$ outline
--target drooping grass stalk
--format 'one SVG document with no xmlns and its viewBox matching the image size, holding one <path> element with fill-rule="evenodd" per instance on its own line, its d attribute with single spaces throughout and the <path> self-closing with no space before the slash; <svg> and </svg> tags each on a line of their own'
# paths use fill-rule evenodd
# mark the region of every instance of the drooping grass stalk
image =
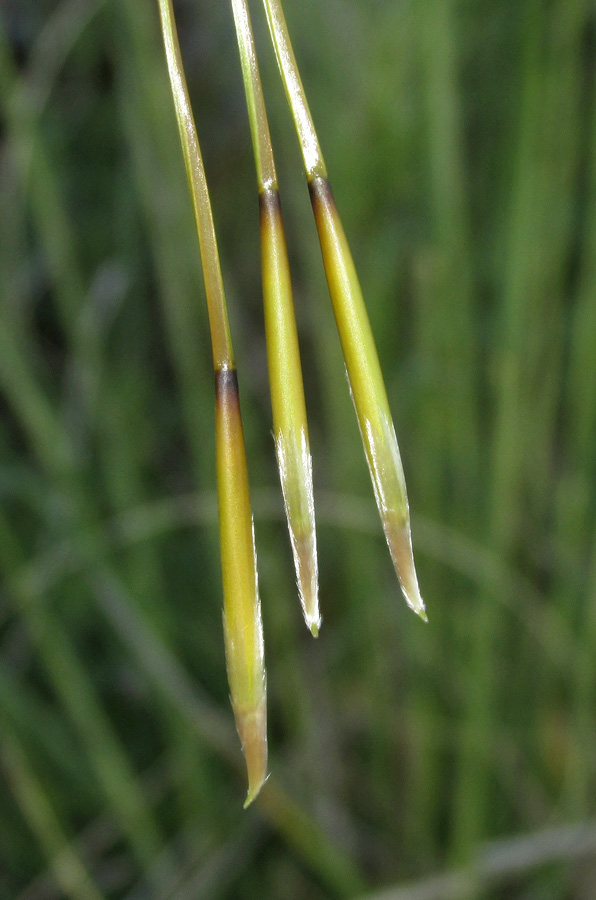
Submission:
<svg viewBox="0 0 596 900">
<path fill-rule="evenodd" d="M 413 557 L 408 504 L 403 470 L 387 396 L 369 320 L 351 253 L 335 203 L 319 143 L 298 70 L 280 0 L 263 0 L 280 71 L 300 143 L 327 279 L 351 390 L 377 503 L 390 552 L 405 598 L 412 609 L 426 620 L 426 615 L 417 580 Z"/>
<path fill-rule="evenodd" d="M 262 271 L 266 335 L 275 445 L 301 603 L 306 623 L 316 638 L 319 630 L 318 572 L 311 459 L 300 357 L 287 252 L 274 158 L 249 13 L 246 0 L 231 0 L 240 54 L 256 165 L 260 204 Z"/>
<path fill-rule="evenodd" d="M 266 716 L 266 682 L 262 625 L 258 588 L 254 536 L 236 371 L 208 188 L 185 78 L 171 0 L 158 0 L 166 57 L 180 136 L 198 232 L 210 323 L 215 375 L 216 405 L 216 447 L 221 556 L 224 605 L 223 617 L 227 667 L 233 710 L 247 765 L 249 786 L 245 807 L 256 797 L 266 777 L 267 757 Z"/>
</svg>

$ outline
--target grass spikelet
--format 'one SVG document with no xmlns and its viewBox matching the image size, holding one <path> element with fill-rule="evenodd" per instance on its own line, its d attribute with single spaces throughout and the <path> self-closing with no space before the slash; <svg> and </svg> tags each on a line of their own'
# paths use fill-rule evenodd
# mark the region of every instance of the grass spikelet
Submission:
<svg viewBox="0 0 596 900">
<path fill-rule="evenodd" d="M 216 421 L 217 477 L 224 606 L 223 616 L 227 666 L 233 709 L 247 764 L 249 784 L 246 806 L 254 799 L 266 777 L 267 753 L 266 720 L 266 687 L 264 661 L 264 645 L 258 593 L 256 557 L 236 371 L 232 369 L 222 369 L 215 373 L 216 395 Z"/>
<path fill-rule="evenodd" d="M 266 681 L 262 624 L 257 578 L 256 556 L 238 386 L 219 259 L 207 183 L 186 84 L 176 30 L 171 0 L 158 0 L 168 68 L 185 163 L 196 219 L 207 299 L 214 361 L 216 398 L 216 444 L 218 501 L 224 607 L 223 614 L 226 659 L 232 705 L 248 771 L 248 791 L 245 806 L 249 805 L 257 795 L 267 775 Z"/>
<path fill-rule="evenodd" d="M 276 453 L 296 572 L 298 588 L 305 621 L 314 636 L 318 635 L 321 622 L 318 597 L 318 573 L 311 459 L 300 357 L 287 252 L 275 165 L 248 8 L 246 0 L 231 0 L 240 55 L 256 165 L 260 207 L 263 289 L 268 362 Z"/>
<path fill-rule="evenodd" d="M 426 621 L 426 613 L 418 585 L 412 550 L 409 513 L 404 475 L 387 396 L 369 320 L 351 253 L 331 190 L 324 161 L 294 56 L 280 0 L 263 0 L 278 63 L 300 143 L 326 274 L 352 395 L 383 528 L 403 593 L 410 607 Z"/>
</svg>

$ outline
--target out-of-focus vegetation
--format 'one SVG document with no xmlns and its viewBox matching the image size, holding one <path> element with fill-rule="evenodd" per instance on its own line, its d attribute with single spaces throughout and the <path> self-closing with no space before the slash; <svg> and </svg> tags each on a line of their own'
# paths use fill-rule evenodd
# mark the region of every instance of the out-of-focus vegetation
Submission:
<svg viewBox="0 0 596 900">
<path fill-rule="evenodd" d="M 214 484 L 214 402 L 207 320 L 192 216 L 159 35 L 156 4 L 142 0 L 4 0 L 0 12 L 0 900 L 348 898 L 478 864 L 489 884 L 443 880 L 425 894 L 405 888 L 393 897 L 589 900 L 594 891 L 596 773 L 596 14 L 590 0 L 326 0 L 285 0 L 290 31 L 377 337 L 408 481 L 419 576 L 430 619 L 428 627 L 405 609 L 382 536 L 343 369 L 296 142 L 259 3 L 252 3 L 288 234 L 309 412 L 320 551 L 322 632 L 315 643 L 302 622 L 275 468 L 261 306 L 258 212 L 251 147 L 230 5 L 187 0 L 176 5 L 181 43 L 211 190 L 238 363 L 253 498 L 269 679 L 270 781 L 252 810 L 243 813 L 243 769 L 227 695 Z M 500 856 L 489 842 L 508 837 Z"/>
</svg>

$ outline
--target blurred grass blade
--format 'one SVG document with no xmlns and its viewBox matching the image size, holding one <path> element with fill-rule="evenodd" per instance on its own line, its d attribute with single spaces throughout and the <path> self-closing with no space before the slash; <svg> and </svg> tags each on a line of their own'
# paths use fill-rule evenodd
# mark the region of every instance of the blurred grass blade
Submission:
<svg viewBox="0 0 596 900">
<path fill-rule="evenodd" d="M 206 179 L 184 74 L 171 0 L 158 0 L 168 69 L 199 239 L 210 323 L 216 386 L 216 450 L 221 554 L 224 607 L 223 614 L 226 657 L 232 705 L 248 771 L 248 792 L 245 807 L 256 797 L 266 777 L 267 757 L 266 714 L 266 681 L 261 613 L 257 579 L 256 556 L 237 380 L 215 233 Z"/>
<path fill-rule="evenodd" d="M 0 760 L 8 782 L 23 814 L 46 856 L 56 882 L 64 896 L 77 900 L 84 896 L 88 900 L 102 900 L 104 894 L 99 890 L 85 864 L 67 838 L 45 790 L 45 786 L 35 774 L 15 736 L 7 732 L 4 726 L 0 747 Z"/>
<path fill-rule="evenodd" d="M 299 594 L 306 623 L 313 635 L 317 637 L 321 621 L 318 596 L 318 572 L 311 459 L 301 366 L 287 251 L 272 147 L 248 7 L 246 0 L 232 0 L 232 4 L 242 67 L 257 173 L 261 219 L 261 248 L 265 321 L 275 443 L 279 470 L 296 571 Z"/>
<path fill-rule="evenodd" d="M 408 503 L 402 465 L 377 352 L 361 290 L 348 243 L 341 223 L 327 176 L 327 172 L 293 52 L 280 0 L 263 0 L 279 67 L 299 138 L 330 292 L 350 386 L 378 507 L 387 541 L 402 590 L 410 607 L 426 621 L 424 604 L 419 591 L 412 550 Z"/>
</svg>

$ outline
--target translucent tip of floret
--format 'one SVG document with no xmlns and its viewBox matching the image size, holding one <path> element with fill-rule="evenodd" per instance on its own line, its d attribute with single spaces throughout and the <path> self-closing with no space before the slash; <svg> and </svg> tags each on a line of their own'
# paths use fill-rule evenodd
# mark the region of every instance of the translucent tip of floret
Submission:
<svg viewBox="0 0 596 900">
<path fill-rule="evenodd" d="M 419 615 L 424 622 L 428 621 L 424 603 L 420 593 L 413 556 L 411 537 L 409 525 L 399 525 L 390 517 L 384 517 L 383 525 L 394 567 L 400 583 L 401 588 L 407 603 L 413 611 Z"/>
<path fill-rule="evenodd" d="M 312 477 L 312 462 L 306 434 L 303 430 L 298 439 L 293 432 L 278 435 L 276 439 L 276 451 L 296 574 L 297 587 L 306 625 L 314 636 L 318 636 L 321 623 L 318 592 L 318 569 Z"/>
<path fill-rule="evenodd" d="M 246 713 L 236 714 L 236 722 L 242 743 L 248 777 L 248 791 L 244 805 L 245 809 L 255 800 L 267 778 L 267 760 L 268 756 L 266 722 L 266 705 L 264 699 L 255 709 Z"/>
</svg>

